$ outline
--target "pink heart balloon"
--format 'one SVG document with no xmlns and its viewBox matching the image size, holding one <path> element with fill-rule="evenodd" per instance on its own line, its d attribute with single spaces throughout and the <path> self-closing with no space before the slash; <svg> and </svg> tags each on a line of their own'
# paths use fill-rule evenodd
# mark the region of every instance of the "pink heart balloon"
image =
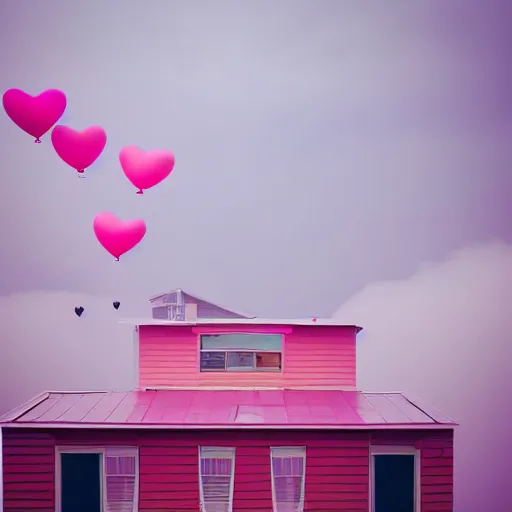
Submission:
<svg viewBox="0 0 512 512">
<path fill-rule="evenodd" d="M 97 215 L 94 220 L 93 227 L 96 236 L 100 244 L 113 256 L 119 261 L 120 256 L 132 249 L 142 240 L 146 233 L 146 226 L 144 221 L 140 219 L 125 221 L 120 220 L 113 213 L 105 212 Z"/>
<path fill-rule="evenodd" d="M 52 131 L 51 138 L 54 149 L 62 160 L 80 173 L 83 173 L 86 168 L 91 166 L 97 159 L 105 148 L 107 137 L 106 133 L 103 128 L 96 126 L 90 127 L 80 132 L 66 126 L 58 125 Z"/>
<path fill-rule="evenodd" d="M 175 159 L 172 152 L 167 150 L 154 150 L 146 152 L 135 146 L 128 146 L 121 149 L 119 156 L 121 166 L 126 176 L 133 185 L 139 189 L 137 194 L 142 194 L 144 189 L 148 189 L 156 185 L 165 179 L 173 171 Z"/>
<path fill-rule="evenodd" d="M 67 104 L 66 96 L 62 91 L 54 89 L 47 90 L 34 97 L 18 89 L 10 89 L 3 94 L 3 105 L 6 112 L 9 117 L 17 126 L 30 135 L 36 138 L 35 143 L 41 143 L 40 138 L 58 121 L 65 111 Z"/>
</svg>

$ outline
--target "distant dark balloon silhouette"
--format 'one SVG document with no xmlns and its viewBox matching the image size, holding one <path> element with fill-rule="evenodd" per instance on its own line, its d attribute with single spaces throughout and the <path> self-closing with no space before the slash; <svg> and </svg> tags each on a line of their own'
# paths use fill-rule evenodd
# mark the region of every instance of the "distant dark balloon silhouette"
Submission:
<svg viewBox="0 0 512 512">
<path fill-rule="evenodd" d="M 120 302 L 116 301 L 114 302 L 113 303 L 113 307 L 117 310 L 118 310 L 120 306 Z"/>
<path fill-rule="evenodd" d="M 84 311 L 84 309 L 81 305 L 80 307 L 76 307 L 74 308 L 75 314 L 79 317 L 81 316 Z"/>
</svg>

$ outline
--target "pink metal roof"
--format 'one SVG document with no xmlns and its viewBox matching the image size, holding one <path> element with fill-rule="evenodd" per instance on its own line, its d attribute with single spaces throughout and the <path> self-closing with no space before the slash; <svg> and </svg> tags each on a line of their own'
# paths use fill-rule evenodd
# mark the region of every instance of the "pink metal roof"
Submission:
<svg viewBox="0 0 512 512">
<path fill-rule="evenodd" d="M 358 334 L 363 328 L 354 324 L 349 324 L 330 318 L 298 318 L 286 319 L 253 317 L 251 318 L 201 318 L 186 320 L 171 320 L 148 318 L 121 319 L 120 323 L 138 326 L 174 326 L 176 327 L 205 325 L 209 326 L 218 325 L 267 325 L 278 326 L 282 325 L 293 326 L 337 327 L 354 328 Z"/>
<path fill-rule="evenodd" d="M 179 428 L 183 429 L 244 428 L 284 429 L 290 428 L 345 429 L 398 428 L 406 429 L 423 428 L 449 428 L 456 425 L 454 421 L 417 405 L 400 393 L 365 393 L 357 391 L 317 390 L 159 390 L 153 391 L 62 393 L 46 393 L 15 410 L 0 419 L 1 425 L 13 427 L 89 428 Z"/>
</svg>

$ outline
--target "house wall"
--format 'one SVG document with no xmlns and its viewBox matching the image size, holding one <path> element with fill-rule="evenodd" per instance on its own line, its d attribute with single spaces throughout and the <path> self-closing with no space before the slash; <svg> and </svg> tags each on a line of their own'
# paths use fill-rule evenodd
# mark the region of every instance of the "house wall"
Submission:
<svg viewBox="0 0 512 512">
<path fill-rule="evenodd" d="M 230 325 L 198 328 L 169 326 L 139 326 L 139 384 L 140 388 L 163 387 L 193 387 L 197 386 L 214 387 L 317 387 L 315 386 L 353 388 L 356 384 L 356 349 L 354 328 L 346 327 L 302 326 L 253 326 Z M 228 372 L 199 372 L 199 333 L 226 332 L 286 332 L 290 332 L 284 336 L 283 372 Z"/>
<path fill-rule="evenodd" d="M 236 447 L 234 495 L 233 511 L 238 512 L 272 512 L 270 462 L 269 446 L 306 446 L 305 510 L 311 512 L 368 512 L 370 444 L 415 445 L 421 450 L 421 492 L 422 512 L 453 512 L 453 431 L 376 432 L 252 431 L 210 431 L 194 432 L 134 431 L 66 430 L 39 432 L 30 429 L 4 429 L 4 512 L 55 512 L 55 445 L 130 445 L 139 447 L 140 461 L 139 512 L 199 511 L 198 445 Z"/>
</svg>

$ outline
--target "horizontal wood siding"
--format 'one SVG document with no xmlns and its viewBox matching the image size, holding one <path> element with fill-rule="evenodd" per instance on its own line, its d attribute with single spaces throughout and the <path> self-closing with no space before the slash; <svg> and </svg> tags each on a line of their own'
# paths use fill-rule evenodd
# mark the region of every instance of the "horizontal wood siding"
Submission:
<svg viewBox="0 0 512 512">
<path fill-rule="evenodd" d="M 319 386 L 336 387 L 354 387 L 356 383 L 356 351 L 354 330 L 349 328 L 294 326 L 291 334 L 284 335 L 284 361 L 282 373 L 265 373 L 231 372 L 227 373 L 199 372 L 198 363 L 198 335 L 189 327 L 141 326 L 139 330 L 139 384 L 142 388 L 161 387 L 227 386 L 232 387 L 315 387 Z M 257 327 L 227 326 L 224 332 L 240 332 L 257 331 Z"/>
<path fill-rule="evenodd" d="M 139 386 L 142 387 L 179 385 L 184 386 L 194 386 L 197 382 L 197 366 L 198 356 L 197 337 L 190 327 L 148 327 L 140 326 L 139 331 Z"/>
<path fill-rule="evenodd" d="M 447 432 L 443 435 L 433 436 L 428 437 L 423 440 L 421 451 L 421 467 L 422 483 L 421 487 L 422 503 L 422 512 L 453 512 L 453 489 L 454 483 L 453 432 Z"/>
<path fill-rule="evenodd" d="M 222 435 L 203 443 L 210 442 L 212 446 L 225 444 L 236 447 L 234 492 L 233 499 L 233 510 L 244 512 L 272 511 L 272 488 L 270 466 L 270 446 L 268 438 L 260 436 L 246 436 L 242 443 L 237 438 L 236 443 Z"/>
<path fill-rule="evenodd" d="M 272 512 L 270 447 L 306 446 L 305 510 L 309 512 L 367 512 L 369 504 L 369 450 L 371 444 L 413 445 L 421 449 L 421 484 L 422 512 L 453 512 L 453 433 L 449 431 L 421 432 L 394 432 L 234 431 L 171 432 L 150 430 L 142 431 L 61 430 L 38 432 L 30 430 L 4 429 L 4 512 L 55 512 L 55 465 L 54 454 L 56 445 L 104 446 L 123 445 L 139 447 L 140 461 L 139 512 L 198 512 L 199 505 L 198 446 L 223 446 L 236 448 L 234 495 L 234 512 Z"/>
<path fill-rule="evenodd" d="M 197 443 L 185 442 L 178 437 L 167 434 L 155 435 L 141 435 L 139 451 L 140 455 L 139 466 L 140 477 L 139 512 L 199 511 L 199 477 L 198 450 Z"/>
<path fill-rule="evenodd" d="M 33 510 L 39 512 L 55 512 L 55 439 L 50 434 L 33 432 L 10 432 L 4 429 L 3 440 L 3 467 L 4 489 L 4 512 L 23 512 Z"/>
<path fill-rule="evenodd" d="M 355 333 L 353 329 L 347 328 L 327 328 L 303 327 L 295 326 L 291 334 L 285 336 L 285 345 L 283 381 L 286 387 L 303 386 L 329 386 L 352 387 L 356 386 L 356 356 Z"/>
<path fill-rule="evenodd" d="M 307 442 L 306 449 L 305 511 L 313 512 L 355 511 L 367 512 L 369 500 L 369 433 L 352 433 L 348 432 L 338 433 L 329 432 L 321 434 L 321 440 L 315 437 Z"/>
</svg>

